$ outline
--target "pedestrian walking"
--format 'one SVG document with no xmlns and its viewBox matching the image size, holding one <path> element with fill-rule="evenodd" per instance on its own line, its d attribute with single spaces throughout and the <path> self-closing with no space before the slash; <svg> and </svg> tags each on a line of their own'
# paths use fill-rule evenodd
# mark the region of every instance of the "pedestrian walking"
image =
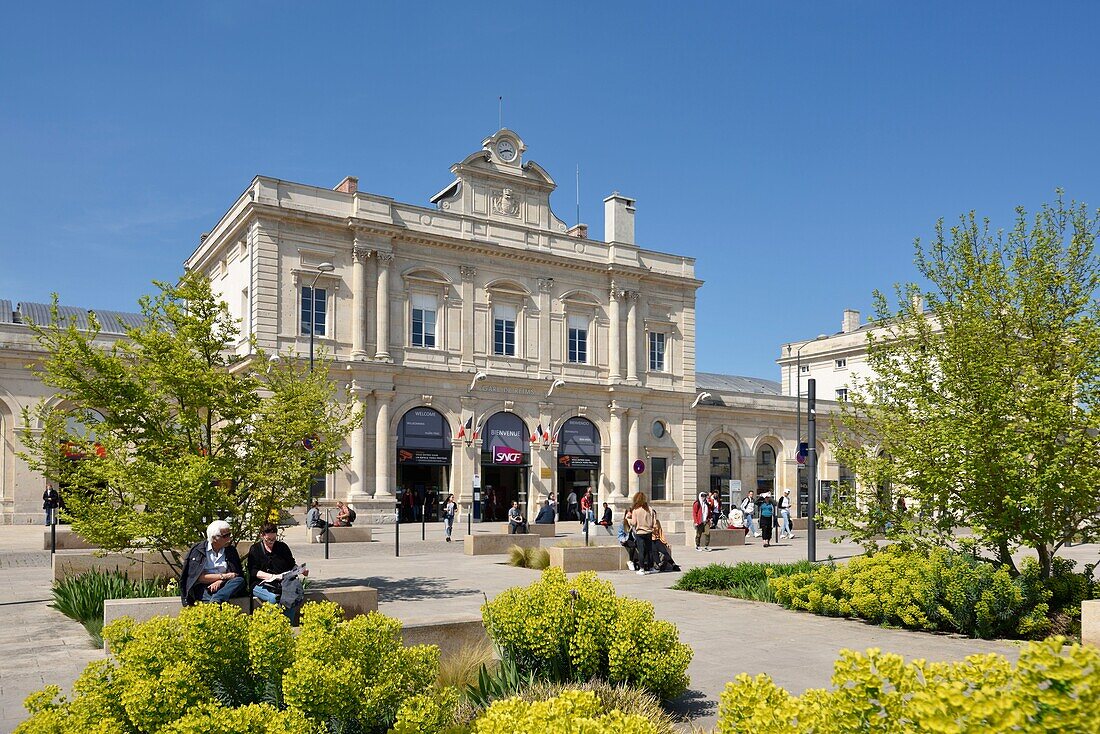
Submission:
<svg viewBox="0 0 1100 734">
<path fill-rule="evenodd" d="M 753 518 L 756 507 L 753 492 L 750 491 L 746 497 L 742 501 L 740 507 L 743 514 L 744 525 L 748 533 L 752 533 L 754 537 L 760 537 L 760 531 L 754 527 L 754 522 Z"/>
<path fill-rule="evenodd" d="M 790 497 L 791 489 L 784 489 L 783 495 L 779 500 L 779 510 L 782 521 L 782 525 L 780 538 L 794 538 L 793 523 L 791 516 L 791 501 Z"/>
<path fill-rule="evenodd" d="M 757 503 L 760 513 L 760 520 L 759 525 L 760 531 L 763 537 L 763 547 L 769 547 L 772 536 L 772 531 L 775 519 L 775 505 L 771 498 L 769 493 L 762 493 L 758 499 Z"/>
<path fill-rule="evenodd" d="M 570 489 L 566 499 L 566 509 L 568 513 L 567 517 L 562 519 L 575 520 L 579 519 L 578 500 L 576 493 L 573 489 Z"/>
<path fill-rule="evenodd" d="M 700 492 L 692 507 L 692 517 L 695 528 L 695 548 L 696 552 L 710 551 L 709 544 L 711 527 L 710 522 L 712 510 L 707 493 Z"/>
<path fill-rule="evenodd" d="M 445 529 L 445 536 L 446 542 L 453 542 L 451 538 L 454 520 L 457 512 L 457 504 L 453 493 L 449 494 L 443 506 L 442 512 Z"/>
<path fill-rule="evenodd" d="M 46 488 L 43 494 L 43 507 L 45 514 L 45 526 L 56 525 L 58 509 L 60 505 L 60 495 L 52 484 L 47 484 Z"/>
</svg>

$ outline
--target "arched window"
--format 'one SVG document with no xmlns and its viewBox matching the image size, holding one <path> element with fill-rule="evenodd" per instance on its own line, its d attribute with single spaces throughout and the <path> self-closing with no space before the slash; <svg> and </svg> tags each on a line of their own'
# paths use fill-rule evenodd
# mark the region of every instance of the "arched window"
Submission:
<svg viewBox="0 0 1100 734">
<path fill-rule="evenodd" d="M 718 491 L 722 507 L 729 507 L 729 481 L 732 477 L 732 452 L 727 443 L 718 440 L 710 449 L 710 476 L 709 489 Z"/>
<path fill-rule="evenodd" d="M 756 493 L 765 492 L 773 492 L 775 488 L 776 462 L 776 450 L 769 444 L 765 443 L 758 449 L 756 458 L 757 470 Z"/>
</svg>

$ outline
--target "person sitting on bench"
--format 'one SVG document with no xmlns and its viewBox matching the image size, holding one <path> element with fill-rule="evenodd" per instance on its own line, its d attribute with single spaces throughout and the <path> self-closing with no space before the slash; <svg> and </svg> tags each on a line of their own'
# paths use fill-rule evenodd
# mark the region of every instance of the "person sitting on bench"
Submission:
<svg viewBox="0 0 1100 734">
<path fill-rule="evenodd" d="M 527 534 L 527 520 L 523 516 L 519 508 L 518 502 L 513 502 L 511 508 L 508 512 L 509 534 Z"/>
<path fill-rule="evenodd" d="M 554 509 L 551 505 L 549 500 L 546 500 L 544 504 L 540 509 L 536 517 L 535 522 L 537 524 L 555 524 L 555 513 Z"/>
</svg>

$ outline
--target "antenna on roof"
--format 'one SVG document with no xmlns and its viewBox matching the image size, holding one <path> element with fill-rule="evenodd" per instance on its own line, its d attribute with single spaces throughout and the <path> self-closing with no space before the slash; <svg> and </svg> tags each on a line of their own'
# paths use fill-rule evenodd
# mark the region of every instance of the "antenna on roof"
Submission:
<svg viewBox="0 0 1100 734">
<path fill-rule="evenodd" d="M 503 97 L 498 95 L 498 130 L 503 128 L 502 116 L 503 114 L 503 101 L 502 103 Z"/>
<path fill-rule="evenodd" d="M 580 177 L 579 164 L 577 164 L 576 171 L 576 219 L 575 224 L 580 224 L 580 199 L 579 195 L 580 181 Z"/>
</svg>

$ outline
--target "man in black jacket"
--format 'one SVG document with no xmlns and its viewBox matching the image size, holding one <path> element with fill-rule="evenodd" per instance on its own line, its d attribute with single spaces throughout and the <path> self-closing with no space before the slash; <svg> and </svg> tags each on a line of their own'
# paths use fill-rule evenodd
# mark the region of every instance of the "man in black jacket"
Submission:
<svg viewBox="0 0 1100 734">
<path fill-rule="evenodd" d="M 246 584 L 242 574 L 241 560 L 232 540 L 232 534 L 228 523 L 220 520 L 211 523 L 207 529 L 207 539 L 196 544 L 188 551 L 183 567 L 180 583 L 181 599 L 185 607 L 201 602 L 222 602 L 239 595 L 245 590 Z"/>
</svg>

